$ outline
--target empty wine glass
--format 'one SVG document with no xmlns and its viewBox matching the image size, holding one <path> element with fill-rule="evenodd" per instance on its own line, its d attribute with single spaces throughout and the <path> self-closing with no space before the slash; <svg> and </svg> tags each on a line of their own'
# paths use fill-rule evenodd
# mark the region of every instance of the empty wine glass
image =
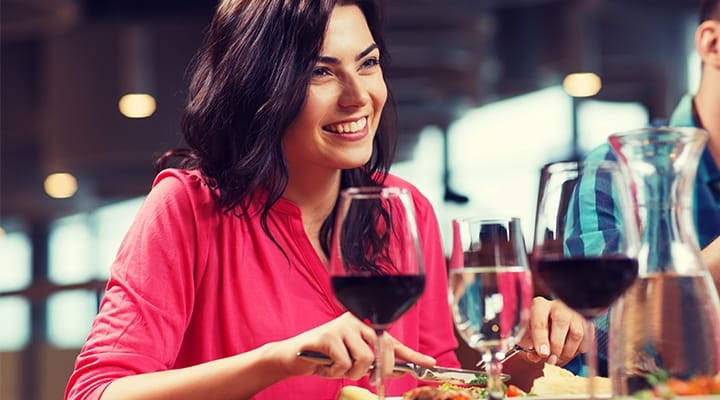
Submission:
<svg viewBox="0 0 720 400">
<path fill-rule="evenodd" d="M 489 399 L 502 399 L 505 395 L 502 374 L 502 365 L 506 352 L 519 340 L 527 326 L 533 291 L 531 275 L 528 264 L 525 244 L 518 218 L 495 219 L 470 218 L 453 220 L 453 245 L 450 262 L 449 287 L 449 299 L 454 322 L 459 333 L 468 345 L 481 353 L 488 377 L 487 390 Z"/>
<path fill-rule="evenodd" d="M 593 319 L 603 313 L 631 286 L 638 274 L 637 252 L 639 248 L 638 221 L 632 199 L 626 188 L 619 165 L 615 162 L 604 160 L 595 162 L 563 162 L 549 164 L 543 168 L 536 218 L 533 253 L 533 272 L 553 295 L 581 314 L 587 321 L 587 335 L 592 340 L 586 359 L 589 382 L 588 393 L 592 399 L 595 395 L 593 380 L 597 373 L 597 355 Z M 599 215 L 618 221 L 612 228 L 598 226 Z"/>
<path fill-rule="evenodd" d="M 376 361 L 376 371 L 382 371 L 382 353 L 381 338 L 388 327 L 414 305 L 424 290 L 425 280 L 423 260 L 419 242 L 413 204 L 410 192 L 406 189 L 394 187 L 359 187 L 343 190 L 340 196 L 330 256 L 330 271 L 332 287 L 336 298 L 345 308 L 377 331 L 378 340 L 375 345 Z M 381 373 L 374 373 L 374 383 L 379 398 L 384 399 L 384 381 Z"/>
</svg>

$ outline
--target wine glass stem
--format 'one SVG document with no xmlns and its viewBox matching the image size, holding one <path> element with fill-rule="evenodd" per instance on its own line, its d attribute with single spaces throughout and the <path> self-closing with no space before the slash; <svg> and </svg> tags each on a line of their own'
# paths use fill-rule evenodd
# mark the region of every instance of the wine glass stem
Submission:
<svg viewBox="0 0 720 400">
<path fill-rule="evenodd" d="M 588 395 L 591 400 L 596 398 L 595 385 L 595 378 L 597 375 L 597 343 L 595 333 L 595 326 L 592 319 L 588 319 L 586 326 L 586 335 L 591 338 L 589 348 L 586 354 L 586 369 L 587 367 L 586 376 L 588 379 Z"/>
<path fill-rule="evenodd" d="M 483 358 L 486 363 L 486 371 L 488 380 L 487 383 L 487 388 L 488 400 L 500 400 L 505 398 L 505 393 L 504 386 L 501 375 L 502 371 L 502 366 L 501 359 L 493 355 L 492 351 L 488 351 Z"/>
<path fill-rule="evenodd" d="M 375 387 L 378 400 L 385 400 L 385 380 L 384 376 L 382 372 L 384 364 L 384 352 L 382 344 L 382 341 L 384 333 L 384 329 L 376 329 L 376 334 L 377 338 L 375 344 L 375 372 L 373 375 L 373 384 Z"/>
</svg>

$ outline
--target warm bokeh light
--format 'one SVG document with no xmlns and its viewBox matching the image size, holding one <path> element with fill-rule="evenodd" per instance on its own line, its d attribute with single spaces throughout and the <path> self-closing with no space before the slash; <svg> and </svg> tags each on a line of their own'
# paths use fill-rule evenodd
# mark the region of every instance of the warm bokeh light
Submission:
<svg viewBox="0 0 720 400">
<path fill-rule="evenodd" d="M 2 239 L 5 235 L 6 232 L 5 231 L 1 226 L 0 229 L 0 239 Z"/>
<path fill-rule="evenodd" d="M 152 95 L 144 93 L 130 93 L 122 96 L 118 104 L 120 112 L 125 116 L 129 118 L 146 118 L 152 115 L 156 109 L 156 103 L 155 99 Z"/>
<path fill-rule="evenodd" d="M 45 192 L 52 198 L 67 198 L 71 197 L 76 193 L 78 188 L 77 179 L 72 175 L 68 173 L 54 173 L 47 176 L 44 183 Z"/>
<path fill-rule="evenodd" d="M 563 81 L 563 88 L 570 96 L 577 97 L 588 97 L 596 95 L 600 90 L 602 86 L 601 79 L 597 74 L 590 72 L 586 73 L 571 73 L 566 76 Z"/>
</svg>

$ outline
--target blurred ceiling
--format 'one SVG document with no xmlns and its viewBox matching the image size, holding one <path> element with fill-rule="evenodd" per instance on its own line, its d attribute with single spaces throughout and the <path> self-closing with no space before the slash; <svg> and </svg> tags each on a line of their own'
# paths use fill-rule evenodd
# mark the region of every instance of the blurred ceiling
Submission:
<svg viewBox="0 0 720 400">
<path fill-rule="evenodd" d="M 154 175 L 153 159 L 167 148 L 183 144 L 178 124 L 185 93 L 187 64 L 198 47 L 216 1 L 203 0 L 0 0 L 1 32 L 0 223 L 18 220 L 41 221 L 146 193 Z M 387 31 L 392 60 L 388 76 L 398 102 L 403 134 L 399 158 L 407 157 L 421 128 L 430 125 L 445 127 L 465 109 L 559 83 L 567 72 L 594 71 L 603 78 L 604 86 L 599 99 L 642 102 L 653 117 L 665 117 L 678 97 L 686 91 L 687 26 L 693 23 L 697 0 L 387 0 Z M 140 32 L 150 50 L 143 57 L 144 81 L 156 95 L 159 108 L 151 118 L 130 120 L 117 113 L 117 97 L 132 84 L 138 61 L 127 48 L 127 36 Z M 71 199 L 53 200 L 43 193 L 43 181 L 48 172 L 69 171 L 79 177 L 80 191 Z"/>
</svg>

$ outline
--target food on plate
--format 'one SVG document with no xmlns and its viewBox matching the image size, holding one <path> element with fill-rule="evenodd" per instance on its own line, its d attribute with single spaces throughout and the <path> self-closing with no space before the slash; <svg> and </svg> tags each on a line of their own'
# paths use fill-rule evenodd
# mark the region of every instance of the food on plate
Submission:
<svg viewBox="0 0 720 400">
<path fill-rule="evenodd" d="M 652 387 L 652 389 L 646 389 L 633 393 L 633 398 L 646 399 L 654 399 L 658 398 L 663 399 L 671 399 L 680 396 L 720 395 L 720 372 L 714 376 L 702 375 L 691 378 L 687 380 L 682 380 L 674 377 L 670 377 L 667 371 L 661 369 L 647 376 L 647 381 Z"/>
<path fill-rule="evenodd" d="M 377 400 L 378 396 L 366 389 L 361 387 L 355 386 L 344 386 L 338 394 L 337 400 Z"/>
<path fill-rule="evenodd" d="M 410 390 L 403 395 L 403 400 L 474 400 L 482 398 L 479 390 L 475 389 L 468 389 L 457 387 L 449 384 L 445 384 L 439 387 L 427 386 L 418 387 Z M 357 386 L 344 386 L 338 394 L 337 400 L 378 400 L 377 396 L 368 390 Z"/>
<path fill-rule="evenodd" d="M 462 387 L 447 383 L 437 387 L 427 386 L 423 386 L 416 388 L 410 390 L 403 395 L 403 400 L 478 400 L 487 398 L 486 389 L 475 386 L 466 386 Z M 505 388 L 507 397 L 527 396 L 528 395 L 515 385 L 507 385 Z"/>
<path fill-rule="evenodd" d="M 529 395 L 517 386 L 516 386 L 512 384 L 506 386 L 506 397 L 515 397 L 525 396 Z"/>
<path fill-rule="evenodd" d="M 482 387 L 474 386 L 459 386 L 449 383 L 445 383 L 439 386 L 422 386 L 411 389 L 402 396 L 402 400 L 483 400 L 487 398 L 486 389 Z M 377 396 L 366 389 L 355 386 L 345 386 L 338 394 L 337 400 L 378 400 Z M 506 385 L 506 397 L 526 396 L 527 394 L 515 385 Z"/>
<path fill-rule="evenodd" d="M 536 378 L 533 383 L 530 393 L 540 396 L 560 395 L 587 394 L 588 384 L 588 378 L 577 376 L 570 371 L 554 365 L 546 364 L 543 368 L 543 376 Z M 595 391 L 597 395 L 611 395 L 611 383 L 609 378 L 603 377 L 594 377 Z"/>
<path fill-rule="evenodd" d="M 418 387 L 410 390 L 403 395 L 403 400 L 474 400 L 480 398 L 470 389 L 466 389 L 449 385 L 443 385 L 439 387 L 425 386 Z"/>
<path fill-rule="evenodd" d="M 699 376 L 686 380 L 682 380 L 675 378 L 668 378 L 667 385 L 668 389 L 675 395 L 697 395 L 720 394 L 720 372 L 713 377 L 709 376 Z"/>
</svg>

